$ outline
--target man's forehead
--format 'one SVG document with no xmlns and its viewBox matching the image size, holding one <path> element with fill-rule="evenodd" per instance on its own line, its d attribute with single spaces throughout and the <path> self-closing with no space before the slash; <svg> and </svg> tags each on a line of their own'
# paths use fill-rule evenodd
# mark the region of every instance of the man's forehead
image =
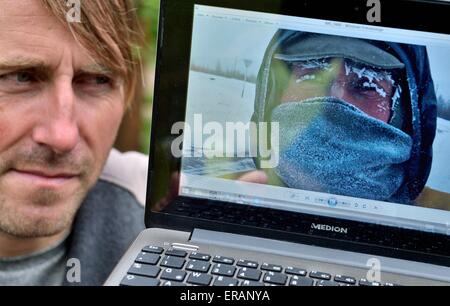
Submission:
<svg viewBox="0 0 450 306">
<path fill-rule="evenodd" d="M 40 7 L 43 8 L 40 1 L 38 0 L 23 0 L 19 1 L 15 0 L 3 0 L 1 1 L 0 2 L 0 6 L 2 9 L 0 16 L 6 15 L 10 15 L 11 13 L 15 13 L 15 15 L 23 15 L 27 14 L 27 8 L 31 8 L 32 9 L 36 7 Z M 42 10 L 43 13 L 46 10 Z"/>
<path fill-rule="evenodd" d="M 30 23 L 38 21 L 46 21 L 50 23 L 53 16 L 50 13 L 44 6 L 40 0 L 0 0 L 0 23 L 2 26 L 7 26 L 11 23 L 20 23 L 28 20 Z"/>
<path fill-rule="evenodd" d="M 50 14 L 39 0 L 25 0 L 21 1 L 9 0 L 0 0 L 0 68 L 17 66 L 18 68 L 35 67 L 45 69 L 55 69 L 61 62 L 64 55 L 71 54 L 71 60 L 76 69 L 88 70 L 94 72 L 103 72 L 107 69 L 96 61 L 75 39 L 69 29 L 59 22 L 56 17 Z"/>
<path fill-rule="evenodd" d="M 70 31 L 53 15 L 46 9 L 40 0 L 22 0 L 18 1 L 8 0 L 0 0 L 0 39 L 14 38 L 16 36 L 21 37 L 22 34 L 28 34 L 29 37 L 38 36 L 42 39 L 52 34 L 58 35 L 60 40 L 67 39 L 70 35 Z"/>
</svg>

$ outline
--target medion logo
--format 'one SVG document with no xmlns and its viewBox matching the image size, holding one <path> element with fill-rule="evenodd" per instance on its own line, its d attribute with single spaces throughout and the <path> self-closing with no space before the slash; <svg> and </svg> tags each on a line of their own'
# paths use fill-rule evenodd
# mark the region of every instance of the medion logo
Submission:
<svg viewBox="0 0 450 306">
<path fill-rule="evenodd" d="M 348 228 L 345 228 L 333 226 L 322 224 L 318 224 L 312 223 L 311 228 L 317 230 L 340 233 L 345 234 L 349 233 L 348 232 Z"/>
</svg>

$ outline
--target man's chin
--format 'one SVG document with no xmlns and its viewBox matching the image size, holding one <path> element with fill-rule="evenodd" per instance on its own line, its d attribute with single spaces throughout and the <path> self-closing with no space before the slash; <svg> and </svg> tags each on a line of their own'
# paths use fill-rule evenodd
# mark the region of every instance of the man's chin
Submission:
<svg viewBox="0 0 450 306">
<path fill-rule="evenodd" d="M 37 220 L 34 222 L 32 221 L 27 223 L 27 227 L 20 225 L 14 224 L 0 225 L 0 231 L 9 236 L 18 239 L 25 239 L 46 238 L 53 237 L 60 234 L 64 232 L 70 228 L 70 223 L 64 224 L 58 221 L 58 224 L 50 223 L 46 220 Z"/>
<path fill-rule="evenodd" d="M 81 204 L 82 199 L 81 195 L 75 199 L 68 200 L 58 194 L 49 191 L 41 192 L 34 195 L 33 199 L 28 201 L 22 201 L 14 203 L 2 203 L 0 198 L 0 231 L 12 236 L 19 238 L 27 238 L 50 237 L 61 233 L 69 229 Z"/>
</svg>

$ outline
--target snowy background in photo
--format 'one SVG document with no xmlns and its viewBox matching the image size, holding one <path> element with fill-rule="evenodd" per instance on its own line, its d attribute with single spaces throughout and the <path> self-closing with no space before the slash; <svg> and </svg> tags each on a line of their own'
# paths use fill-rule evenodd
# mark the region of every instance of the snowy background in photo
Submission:
<svg viewBox="0 0 450 306">
<path fill-rule="evenodd" d="M 426 186 L 445 192 L 450 193 L 450 74 L 450 43 L 448 48 L 439 47 L 439 48 L 431 46 L 427 47 L 430 61 L 431 71 L 438 99 L 438 117 L 436 136 L 433 147 L 434 155 L 434 160 L 430 177 Z"/>
<path fill-rule="evenodd" d="M 247 24 L 217 19 L 201 18 L 196 20 L 194 27 L 191 60 L 191 70 L 189 82 L 187 117 L 186 122 L 193 125 L 193 114 L 203 114 L 203 122 L 214 121 L 224 124 L 228 122 L 249 122 L 253 113 L 254 106 L 256 78 L 268 44 L 278 29 L 269 25 L 259 24 Z M 448 73 L 450 69 L 450 43 L 448 48 L 427 46 L 433 78 L 438 98 L 439 119 L 434 148 L 434 161 L 430 178 L 426 186 L 445 192 L 450 192 L 450 78 Z"/>
</svg>

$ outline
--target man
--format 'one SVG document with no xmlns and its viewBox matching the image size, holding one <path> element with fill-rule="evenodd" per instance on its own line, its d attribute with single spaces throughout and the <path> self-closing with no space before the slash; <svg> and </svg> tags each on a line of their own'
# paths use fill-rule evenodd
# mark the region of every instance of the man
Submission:
<svg viewBox="0 0 450 306">
<path fill-rule="evenodd" d="M 66 284 L 101 285 L 131 242 L 143 228 L 143 209 L 131 191 L 103 180 L 98 180 L 112 147 L 123 116 L 132 99 L 136 80 L 135 62 L 133 57 L 137 31 L 135 13 L 130 0 L 108 1 L 83 1 L 81 7 L 81 23 L 68 23 L 66 1 L 40 0 L 2 0 L 0 6 L 0 285 L 55 285 Z"/>
<path fill-rule="evenodd" d="M 431 169 L 432 157 L 432 146 L 436 130 L 436 97 L 425 47 L 285 30 L 279 30 L 268 46 L 258 77 L 254 121 L 280 122 L 280 161 L 277 168 L 265 171 L 267 183 L 295 188 L 398 203 L 415 204 L 423 191 Z M 421 198 L 423 204 L 430 204 L 429 199 Z"/>
</svg>

